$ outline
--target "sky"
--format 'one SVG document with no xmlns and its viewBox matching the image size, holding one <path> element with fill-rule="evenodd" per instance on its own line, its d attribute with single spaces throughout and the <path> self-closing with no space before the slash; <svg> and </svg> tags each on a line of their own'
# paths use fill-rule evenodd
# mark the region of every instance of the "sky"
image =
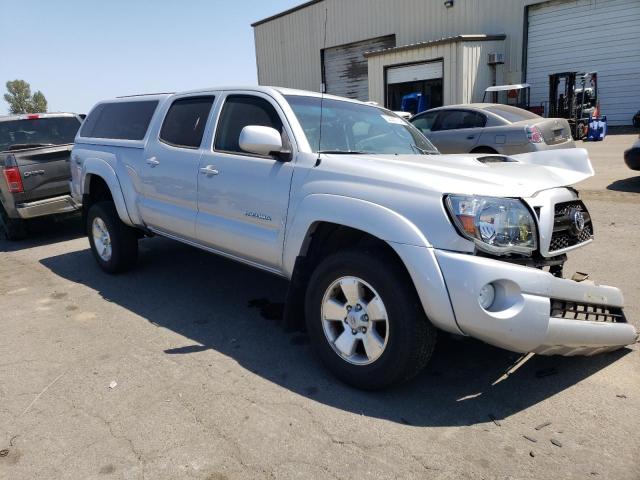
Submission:
<svg viewBox="0 0 640 480">
<path fill-rule="evenodd" d="M 66 111 L 85 113 L 99 100 L 130 94 L 179 91 L 222 85 L 256 85 L 257 78 L 253 31 L 251 23 L 300 4 L 302 0 L 5 0 L 0 0 L 0 92 L 5 93 L 7 80 L 22 79 L 30 83 L 32 91 L 41 90 L 49 101 L 49 111 Z M 8 105 L 0 94 L 0 114 L 8 113 Z"/>
</svg>

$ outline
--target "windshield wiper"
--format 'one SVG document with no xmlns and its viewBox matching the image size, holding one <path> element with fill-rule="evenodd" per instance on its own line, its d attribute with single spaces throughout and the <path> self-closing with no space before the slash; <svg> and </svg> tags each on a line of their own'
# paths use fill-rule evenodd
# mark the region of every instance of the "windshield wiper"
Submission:
<svg viewBox="0 0 640 480">
<path fill-rule="evenodd" d="M 419 153 L 425 155 L 436 155 L 439 153 L 438 152 L 430 150 L 423 149 L 414 144 L 411 144 L 411 147 Z"/>
<path fill-rule="evenodd" d="M 370 152 L 366 152 L 354 150 L 322 150 L 318 153 L 325 154 L 366 154 Z"/>
</svg>

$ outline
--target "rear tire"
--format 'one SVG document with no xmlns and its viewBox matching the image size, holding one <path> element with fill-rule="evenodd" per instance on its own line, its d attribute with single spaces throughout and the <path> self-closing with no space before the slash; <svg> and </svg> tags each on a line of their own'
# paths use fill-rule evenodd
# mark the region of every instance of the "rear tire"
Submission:
<svg viewBox="0 0 640 480">
<path fill-rule="evenodd" d="M 138 250 L 138 238 L 136 230 L 128 226 L 121 221 L 113 202 L 103 201 L 94 204 L 89 208 L 86 227 L 93 255 L 101 268 L 106 272 L 112 274 L 122 273 L 133 268 L 137 262 Z"/>
<path fill-rule="evenodd" d="M 305 303 L 307 328 L 314 348 L 321 360 L 330 371 L 344 382 L 358 388 L 372 390 L 381 389 L 410 379 L 423 369 L 432 354 L 436 339 L 436 330 L 426 317 L 422 306 L 412 285 L 412 280 L 396 259 L 382 251 L 344 251 L 325 258 L 315 269 L 308 284 Z M 375 346 L 368 334 L 377 340 Z M 350 285 L 356 285 L 349 295 Z"/>
<path fill-rule="evenodd" d="M 9 217 L 4 207 L 0 203 L 0 237 L 10 241 L 16 241 L 26 239 L 27 233 L 26 222 L 22 219 L 14 219 Z"/>
</svg>

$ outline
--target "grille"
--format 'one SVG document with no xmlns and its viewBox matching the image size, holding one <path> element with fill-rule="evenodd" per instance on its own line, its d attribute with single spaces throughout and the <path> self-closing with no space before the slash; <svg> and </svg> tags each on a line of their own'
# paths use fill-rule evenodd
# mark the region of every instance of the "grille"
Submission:
<svg viewBox="0 0 640 480">
<path fill-rule="evenodd" d="M 621 308 L 599 305 L 552 299 L 551 304 L 551 317 L 589 321 L 613 323 L 626 323 L 626 318 Z"/>
<path fill-rule="evenodd" d="M 593 235 L 593 227 L 590 215 L 582 201 L 576 201 L 564 202 L 555 205 L 553 232 L 549 248 L 550 253 L 578 245 L 591 239 Z M 584 221 L 584 225 L 581 231 L 578 227 L 576 220 L 576 215 L 580 215 Z"/>
</svg>

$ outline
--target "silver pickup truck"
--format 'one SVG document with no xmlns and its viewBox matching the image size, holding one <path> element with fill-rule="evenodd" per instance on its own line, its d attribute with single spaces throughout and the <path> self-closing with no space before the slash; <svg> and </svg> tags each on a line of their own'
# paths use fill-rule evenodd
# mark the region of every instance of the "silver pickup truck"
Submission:
<svg viewBox="0 0 640 480">
<path fill-rule="evenodd" d="M 71 148 L 76 134 L 81 124 L 81 116 L 70 113 L 51 113 L 49 114 L 26 114 L 0 117 L 0 170 L 4 178 L 0 178 L 0 236 L 12 240 L 18 240 L 27 236 L 26 223 L 31 218 L 72 212 L 80 208 L 72 200 L 69 189 L 70 171 L 69 164 Z"/>
<path fill-rule="evenodd" d="M 360 388 L 381 388 L 408 379 L 423 368 L 432 353 L 438 330 L 472 337 L 513 351 L 543 354 L 592 355 L 637 342 L 638 332 L 624 317 L 622 293 L 617 288 L 561 278 L 567 252 L 592 242 L 593 224 L 587 209 L 571 185 L 594 174 L 586 150 L 574 149 L 533 153 L 508 157 L 492 155 L 441 155 L 418 130 L 388 110 L 356 101 L 281 88 L 253 87 L 212 89 L 185 93 L 121 98 L 96 104 L 80 129 L 72 153 L 72 194 L 83 206 L 90 245 L 98 264 L 108 273 L 121 273 L 136 264 L 139 237 L 157 234 L 254 266 L 290 280 L 284 321 L 292 325 L 304 322 L 320 359 L 341 379 Z"/>
</svg>

